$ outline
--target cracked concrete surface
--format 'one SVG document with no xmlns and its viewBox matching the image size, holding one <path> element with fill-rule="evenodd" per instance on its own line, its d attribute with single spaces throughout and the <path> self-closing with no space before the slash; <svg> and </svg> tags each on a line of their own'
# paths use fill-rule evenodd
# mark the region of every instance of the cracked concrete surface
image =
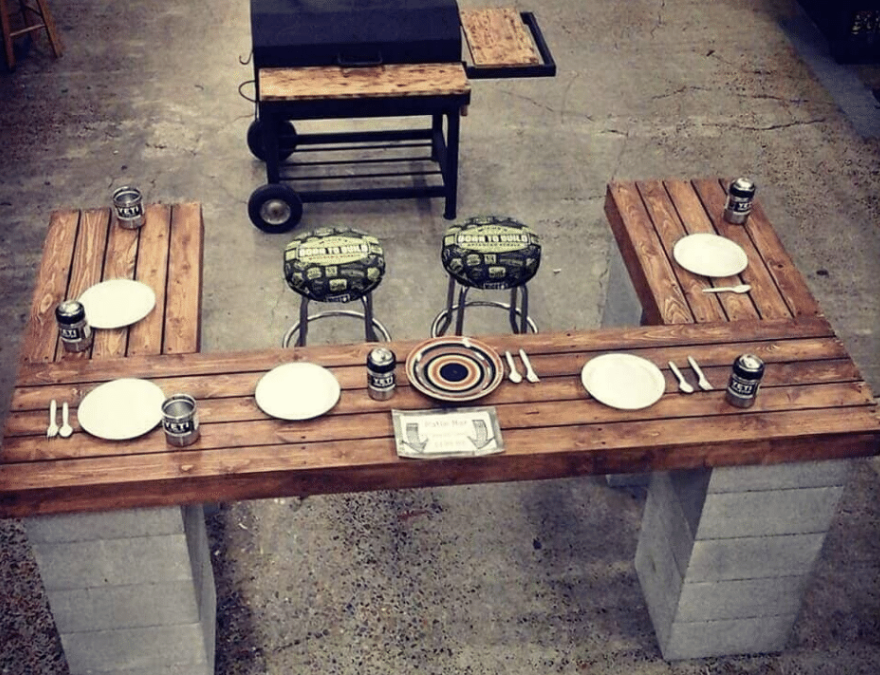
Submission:
<svg viewBox="0 0 880 675">
<path fill-rule="evenodd" d="M 225 504 L 209 520 L 219 599 L 218 675 L 321 673 L 569 673 L 658 675 L 880 673 L 880 521 L 876 465 L 864 460 L 845 494 L 798 623 L 785 653 L 667 664 L 661 659 L 632 565 L 644 493 L 639 489 L 610 489 L 597 478 Z M 608 180 L 745 174 L 756 180 L 764 207 L 818 299 L 875 391 L 880 391 L 880 168 L 880 142 L 861 138 L 779 27 L 799 10 L 793 0 L 627 0 L 518 0 L 516 7 L 535 11 L 560 68 L 554 80 L 474 81 L 472 105 L 462 124 L 459 214 L 507 213 L 533 225 L 544 238 L 544 263 L 530 290 L 534 318 L 544 330 L 598 327 L 613 280 L 607 275 L 612 238 L 602 209 Z M 67 51 L 56 61 L 40 39 L 12 73 L 0 73 L 0 284 L 6 304 L 5 329 L 0 335 L 0 418 L 5 414 L 34 275 L 51 209 L 105 205 L 114 186 L 130 181 L 144 189 L 150 202 L 201 201 L 206 225 L 203 350 L 250 349 L 277 344 L 298 307 L 281 276 L 281 251 L 288 238 L 262 235 L 246 219 L 247 198 L 265 179 L 265 168 L 246 151 L 245 134 L 253 109 L 237 89 L 252 78 L 247 2 L 51 3 Z M 307 204 L 302 227 L 348 224 L 371 231 L 385 241 L 390 269 L 375 297 L 375 311 L 396 338 L 423 338 L 446 293 L 438 246 L 446 226 L 440 201 Z M 61 675 L 67 670 L 27 544 L 16 521 L 0 522 L 0 674 Z M 343 321 L 315 325 L 309 340 L 335 342 L 358 340 L 358 328 Z M 506 331 L 505 316 L 469 313 L 468 329 L 476 333 Z M 867 87 L 880 84 L 877 66 L 849 66 Z M 510 0 L 460 0 L 460 6 L 511 5 Z"/>
</svg>

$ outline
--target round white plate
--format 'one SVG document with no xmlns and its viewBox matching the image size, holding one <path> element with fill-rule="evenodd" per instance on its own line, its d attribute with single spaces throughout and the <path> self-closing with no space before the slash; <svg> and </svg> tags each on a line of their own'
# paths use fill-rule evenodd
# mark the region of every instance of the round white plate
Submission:
<svg viewBox="0 0 880 675">
<path fill-rule="evenodd" d="M 675 245 L 673 251 L 673 258 L 684 268 L 694 273 L 709 277 L 725 277 L 738 274 L 746 268 L 748 261 L 746 253 L 738 244 L 731 240 L 714 234 L 704 233 L 698 233 L 683 237 Z"/>
<path fill-rule="evenodd" d="M 161 389 L 151 381 L 132 378 L 124 378 L 105 383 L 92 390 L 81 402 L 77 411 L 79 425 L 90 434 L 108 440 L 123 440 L 137 437 L 151 430 L 161 421 L 162 415 L 161 409 L 165 396 Z"/>
<path fill-rule="evenodd" d="M 305 362 L 283 364 L 273 369 L 264 375 L 258 383 L 255 392 L 256 401 L 261 410 L 272 417 L 288 420 L 304 420 L 319 416 L 330 410 L 340 398 L 340 384 L 331 371 L 321 366 Z"/>
<path fill-rule="evenodd" d="M 635 410 L 645 408 L 655 403 L 665 392 L 665 380 L 659 368 L 648 360 L 633 355 L 616 353 L 603 355 L 592 359 L 582 368 L 581 379 L 584 387 L 595 399 L 611 407 L 626 410 Z"/>
<path fill-rule="evenodd" d="M 155 292 L 148 286 L 138 281 L 123 279 L 112 279 L 92 286 L 85 291 L 79 299 L 85 307 L 87 321 L 91 327 L 101 329 L 119 328 L 133 324 L 142 319 L 153 309 L 156 303 Z"/>
</svg>

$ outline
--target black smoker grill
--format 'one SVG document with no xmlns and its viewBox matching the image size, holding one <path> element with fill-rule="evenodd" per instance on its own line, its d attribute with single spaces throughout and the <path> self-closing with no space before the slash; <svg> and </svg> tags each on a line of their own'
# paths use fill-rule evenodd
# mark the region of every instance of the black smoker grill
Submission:
<svg viewBox="0 0 880 675">
<path fill-rule="evenodd" d="M 345 82 L 399 71 L 402 64 L 457 64 L 460 80 L 485 78 L 555 76 L 555 65 L 533 15 L 505 10 L 475 10 L 469 25 L 454 0 L 251 0 L 251 18 L 256 89 L 256 114 L 246 136 L 251 153 L 266 163 L 268 184 L 256 189 L 249 201 L 249 214 L 256 227 L 268 232 L 287 232 L 301 220 L 303 202 L 422 197 L 446 197 L 445 218 L 454 219 L 456 210 L 458 142 L 461 109 L 470 102 L 469 87 L 409 95 L 395 95 L 393 89 L 380 95 L 319 95 L 324 77 Z M 292 120 L 395 117 L 431 116 L 431 128 L 301 134 L 293 127 Z M 484 35 L 490 23 L 527 42 L 536 55 L 522 64 L 479 63 L 473 42 Z M 277 87 L 263 95 L 268 83 L 289 76 L 300 83 L 291 95 L 278 95 Z M 462 24 L 473 58 L 471 63 L 463 62 Z M 427 156 L 413 156 L 413 150 L 428 148 Z M 309 160 L 287 161 L 296 152 L 298 157 L 309 156 Z M 355 180 L 359 188 L 340 187 Z M 498 42 L 498 37 L 490 34 L 488 43 Z M 314 93 L 308 83 L 315 81 Z"/>
</svg>

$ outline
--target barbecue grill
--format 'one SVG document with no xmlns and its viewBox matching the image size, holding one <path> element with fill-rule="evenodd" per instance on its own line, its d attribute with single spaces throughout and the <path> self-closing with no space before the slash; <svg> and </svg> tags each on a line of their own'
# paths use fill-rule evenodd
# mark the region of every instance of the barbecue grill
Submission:
<svg viewBox="0 0 880 675">
<path fill-rule="evenodd" d="M 455 218 L 456 206 L 460 112 L 470 101 L 470 79 L 554 76 L 556 67 L 533 14 L 506 9 L 460 11 L 455 0 L 251 0 L 251 19 L 256 89 L 256 111 L 246 139 L 251 152 L 266 163 L 268 183 L 254 191 L 247 206 L 254 225 L 267 232 L 286 232 L 300 222 L 304 202 L 423 197 L 442 197 L 446 199 L 445 218 Z M 299 134 L 292 121 L 392 117 L 430 117 L 431 127 Z M 287 161 L 295 153 L 298 161 Z"/>
</svg>

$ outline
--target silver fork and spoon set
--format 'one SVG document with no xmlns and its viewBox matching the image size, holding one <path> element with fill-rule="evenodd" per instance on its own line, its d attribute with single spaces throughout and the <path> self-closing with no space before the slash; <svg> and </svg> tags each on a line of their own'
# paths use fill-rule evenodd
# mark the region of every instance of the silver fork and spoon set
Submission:
<svg viewBox="0 0 880 675">
<path fill-rule="evenodd" d="M 73 433 L 73 428 L 69 422 L 69 407 L 67 402 L 63 402 L 62 409 L 62 423 L 60 427 L 57 422 L 57 403 L 55 399 L 50 402 L 49 417 L 49 424 L 47 428 L 47 439 L 51 439 L 59 436 L 63 438 L 69 438 Z"/>
</svg>

